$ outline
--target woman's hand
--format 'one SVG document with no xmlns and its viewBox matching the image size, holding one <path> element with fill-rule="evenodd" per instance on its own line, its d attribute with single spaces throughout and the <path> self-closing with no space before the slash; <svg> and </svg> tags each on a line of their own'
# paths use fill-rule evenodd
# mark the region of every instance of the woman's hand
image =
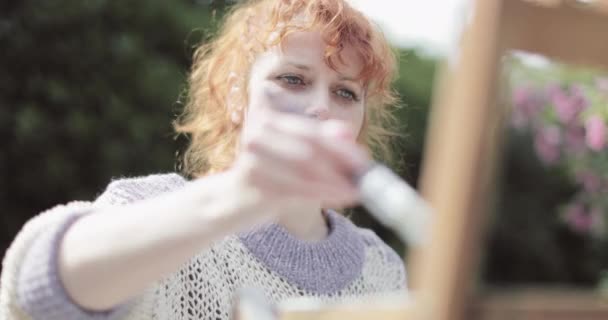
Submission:
<svg viewBox="0 0 608 320">
<path fill-rule="evenodd" d="M 352 179 L 355 174 L 365 169 L 370 160 L 363 148 L 357 144 L 352 130 L 345 124 L 336 120 L 320 121 L 297 115 L 268 111 L 245 124 L 239 153 L 233 169 L 246 187 L 255 189 L 268 204 L 279 204 L 284 201 L 299 200 L 318 202 L 331 207 L 342 207 L 354 204 L 358 199 L 358 193 Z"/>
</svg>

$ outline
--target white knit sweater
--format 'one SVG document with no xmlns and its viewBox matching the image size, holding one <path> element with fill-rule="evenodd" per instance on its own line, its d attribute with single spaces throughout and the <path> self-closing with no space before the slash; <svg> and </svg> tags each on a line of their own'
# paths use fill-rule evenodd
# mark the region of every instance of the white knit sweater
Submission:
<svg viewBox="0 0 608 320">
<path fill-rule="evenodd" d="M 57 275 L 56 260 L 58 243 L 64 232 L 73 221 L 97 207 L 119 205 L 156 196 L 181 187 L 188 182 L 176 174 L 163 174 L 137 178 L 116 180 L 110 184 L 104 193 L 93 202 L 76 202 L 56 207 L 33 218 L 25 225 L 8 250 L 3 261 L 0 292 L 0 320 L 42 319 L 49 320 L 105 319 L 148 320 L 195 320 L 204 319 L 217 320 L 230 318 L 236 290 L 243 287 L 255 287 L 262 290 L 269 301 L 277 303 L 285 299 L 304 296 L 315 297 L 327 302 L 334 302 L 366 295 L 404 290 L 406 281 L 404 266 L 398 255 L 369 230 L 358 228 L 337 213 L 329 212 L 330 232 L 327 239 L 317 242 L 309 242 L 298 240 L 277 224 L 271 224 L 245 233 L 233 235 L 215 243 L 211 248 L 194 256 L 178 270 L 161 280 L 152 284 L 134 300 L 107 312 L 90 312 L 79 307 L 70 300 Z"/>
</svg>

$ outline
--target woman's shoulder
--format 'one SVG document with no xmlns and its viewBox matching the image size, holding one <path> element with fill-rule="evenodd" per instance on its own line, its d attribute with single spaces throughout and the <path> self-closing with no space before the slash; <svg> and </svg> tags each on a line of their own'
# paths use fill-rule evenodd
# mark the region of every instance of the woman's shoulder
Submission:
<svg viewBox="0 0 608 320">
<path fill-rule="evenodd" d="M 362 246 L 367 253 L 372 252 L 374 256 L 379 256 L 385 263 L 402 263 L 402 260 L 399 255 L 372 230 L 367 228 L 361 227 L 356 224 L 344 215 L 332 210 L 328 210 L 328 216 L 336 225 L 341 226 L 340 230 L 342 230 L 349 236 L 341 238 L 350 240 L 347 241 L 355 241 L 360 244 L 357 246 Z"/>
<path fill-rule="evenodd" d="M 365 245 L 368 250 L 370 249 L 374 251 L 379 254 L 382 258 L 384 262 L 391 264 L 396 263 L 404 263 L 398 253 L 378 236 L 373 230 L 361 227 L 357 227 L 358 232 Z"/>
<path fill-rule="evenodd" d="M 358 228 L 360 234 L 366 247 L 366 263 L 363 272 L 372 281 L 381 287 L 383 291 L 403 290 L 407 288 L 407 275 L 404 262 L 400 255 L 391 247 L 386 243 L 372 230 L 364 228 Z"/>
<path fill-rule="evenodd" d="M 172 191 L 184 186 L 187 182 L 187 179 L 176 173 L 159 173 L 157 174 L 151 174 L 143 176 L 129 177 L 122 177 L 113 179 L 95 201 L 95 205 L 116 205 L 129 203 L 135 201 L 153 197 Z"/>
</svg>

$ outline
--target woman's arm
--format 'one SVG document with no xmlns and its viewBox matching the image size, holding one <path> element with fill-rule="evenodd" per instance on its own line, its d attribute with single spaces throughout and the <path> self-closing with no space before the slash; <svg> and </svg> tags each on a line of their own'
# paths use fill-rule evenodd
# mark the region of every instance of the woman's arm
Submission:
<svg viewBox="0 0 608 320">
<path fill-rule="evenodd" d="M 68 296 L 79 306 L 87 310 L 108 310 L 125 302 L 141 293 L 147 286 L 176 270 L 190 258 L 210 246 L 212 242 L 233 233 L 277 217 L 288 204 L 294 201 L 310 201 L 339 206 L 354 203 L 358 196 L 346 173 L 359 170 L 366 165 L 366 156 L 359 146 L 340 138 L 348 128 L 331 121 L 325 123 L 290 115 L 277 114 L 260 124 L 243 144 L 234 166 L 225 172 L 195 180 L 174 191 L 121 205 L 104 207 L 77 220 L 69 226 L 58 243 L 57 264 L 58 277 Z"/>
<path fill-rule="evenodd" d="M 253 189 L 245 189 L 236 170 L 192 181 L 179 190 L 148 199 L 121 206 L 111 206 L 79 219 L 67 231 L 60 246 L 58 261 L 60 277 L 69 296 L 80 306 L 90 310 L 106 310 L 122 303 L 142 292 L 145 287 L 176 269 L 194 255 L 208 247 L 214 241 L 247 226 L 263 221 L 263 217 L 258 214 L 246 214 L 257 211 L 264 211 L 270 216 L 269 208 L 261 209 L 260 195 Z"/>
</svg>

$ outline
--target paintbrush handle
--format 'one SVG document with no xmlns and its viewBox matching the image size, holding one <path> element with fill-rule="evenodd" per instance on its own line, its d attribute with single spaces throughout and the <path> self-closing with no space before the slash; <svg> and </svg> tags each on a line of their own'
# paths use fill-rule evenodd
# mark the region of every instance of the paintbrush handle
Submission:
<svg viewBox="0 0 608 320">
<path fill-rule="evenodd" d="M 361 193 L 362 203 L 370 213 L 374 217 L 381 223 L 395 231 L 401 239 L 411 245 L 419 245 L 426 241 L 431 217 L 431 209 L 427 202 L 406 182 L 386 166 L 375 162 L 364 172 L 355 177 L 355 181 Z"/>
</svg>

